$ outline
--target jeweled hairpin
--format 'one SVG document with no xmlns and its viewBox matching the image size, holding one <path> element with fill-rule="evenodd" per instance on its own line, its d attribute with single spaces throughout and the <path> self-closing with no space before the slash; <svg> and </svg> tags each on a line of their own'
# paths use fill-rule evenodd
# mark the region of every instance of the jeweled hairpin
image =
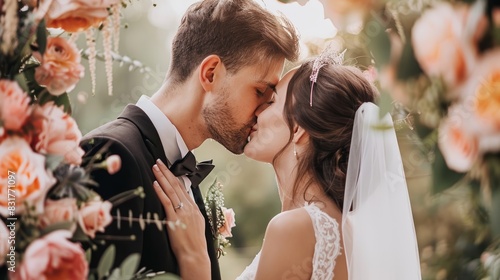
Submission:
<svg viewBox="0 0 500 280">
<path fill-rule="evenodd" d="M 334 48 L 328 45 L 318 57 L 314 61 L 312 69 L 312 72 L 310 76 L 311 85 L 310 100 L 310 105 L 312 108 L 313 89 L 314 85 L 317 81 L 318 74 L 320 69 L 327 64 L 342 65 L 343 63 L 345 53 L 346 49 L 340 53 L 336 52 Z"/>
</svg>

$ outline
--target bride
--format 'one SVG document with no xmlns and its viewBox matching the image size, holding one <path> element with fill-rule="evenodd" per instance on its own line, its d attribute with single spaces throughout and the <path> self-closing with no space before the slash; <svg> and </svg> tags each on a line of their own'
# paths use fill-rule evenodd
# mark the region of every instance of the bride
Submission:
<svg viewBox="0 0 500 280">
<path fill-rule="evenodd" d="M 379 120 L 377 106 L 373 104 L 376 91 L 357 68 L 339 65 L 332 57 L 320 56 L 287 73 L 277 85 L 273 100 L 258 111 L 258 119 L 244 152 L 247 156 L 259 161 L 271 163 L 275 171 L 283 210 L 271 220 L 267 228 L 261 251 L 238 279 L 378 279 L 420 279 L 419 261 L 413 222 L 401 160 L 390 115 Z M 196 205 L 163 163 L 157 164 L 161 172 L 154 171 L 157 181 L 154 186 L 170 220 L 183 222 L 188 230 L 168 229 L 169 237 L 180 267 L 182 279 L 210 279 L 210 261 L 207 254 L 204 232 L 205 222 Z M 379 122 L 385 122 L 384 129 L 373 129 Z"/>
</svg>

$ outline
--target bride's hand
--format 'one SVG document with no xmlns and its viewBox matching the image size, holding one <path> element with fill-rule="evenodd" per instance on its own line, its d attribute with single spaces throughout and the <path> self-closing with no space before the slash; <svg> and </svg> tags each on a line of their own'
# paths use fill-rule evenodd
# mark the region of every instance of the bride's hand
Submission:
<svg viewBox="0 0 500 280">
<path fill-rule="evenodd" d="M 165 210 L 168 224 L 167 229 L 172 250 L 177 258 L 183 279 L 201 279 L 200 277 L 210 277 L 210 260 L 208 256 L 205 235 L 205 221 L 198 207 L 188 193 L 185 188 L 160 159 L 157 163 L 153 167 L 153 172 L 157 180 L 153 184 L 155 190 Z M 199 269 L 200 265 L 206 269 Z M 193 275 L 196 271 L 200 275 Z"/>
</svg>

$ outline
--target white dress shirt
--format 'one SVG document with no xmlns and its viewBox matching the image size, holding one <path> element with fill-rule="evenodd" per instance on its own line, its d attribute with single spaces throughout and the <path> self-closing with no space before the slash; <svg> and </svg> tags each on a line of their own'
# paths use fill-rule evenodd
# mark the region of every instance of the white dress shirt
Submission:
<svg viewBox="0 0 500 280">
<path fill-rule="evenodd" d="M 182 137 L 177 129 L 163 112 L 152 102 L 148 96 L 142 95 L 136 104 L 139 108 L 143 110 L 150 119 L 154 126 L 159 136 L 166 156 L 169 162 L 165 163 L 168 167 L 175 161 L 184 157 L 189 151 Z M 185 176 L 180 176 L 181 180 L 190 196 L 194 199 L 191 189 L 191 181 Z"/>
</svg>

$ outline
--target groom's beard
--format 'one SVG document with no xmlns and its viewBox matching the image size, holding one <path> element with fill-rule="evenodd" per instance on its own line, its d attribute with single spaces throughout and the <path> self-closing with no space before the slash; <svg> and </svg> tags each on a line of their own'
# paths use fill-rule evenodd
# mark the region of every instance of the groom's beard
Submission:
<svg viewBox="0 0 500 280">
<path fill-rule="evenodd" d="M 206 123 L 208 131 L 213 139 L 221 144 L 230 151 L 235 154 L 239 154 L 243 153 L 244 148 L 247 143 L 248 135 L 251 128 L 256 122 L 256 120 L 252 120 L 240 127 L 235 123 L 231 114 L 230 109 L 226 101 L 221 98 L 217 100 L 214 105 L 203 109 L 202 114 Z"/>
</svg>

